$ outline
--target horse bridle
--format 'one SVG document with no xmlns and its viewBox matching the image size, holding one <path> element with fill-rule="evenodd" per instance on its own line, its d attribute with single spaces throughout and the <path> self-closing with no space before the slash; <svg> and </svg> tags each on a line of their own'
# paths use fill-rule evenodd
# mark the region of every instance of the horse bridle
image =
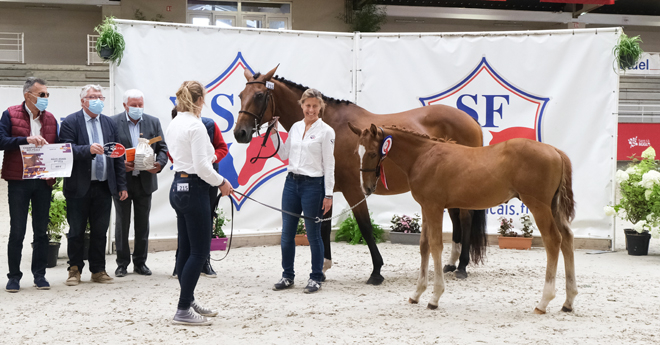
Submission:
<svg viewBox="0 0 660 345">
<path fill-rule="evenodd" d="M 375 172 L 376 174 L 376 179 L 380 178 L 381 172 L 381 165 L 384 160 L 387 156 L 387 155 L 382 153 L 382 150 L 379 150 L 379 155 L 380 153 L 381 157 L 377 164 L 375 168 L 371 169 L 363 169 L 361 166 L 360 171 L 363 172 Z M 379 127 L 380 130 L 383 135 L 383 141 L 385 138 L 385 136 L 383 128 Z M 381 143 L 381 148 L 382 146 L 382 141 Z"/>
<path fill-rule="evenodd" d="M 255 121 L 254 129 L 257 133 L 258 136 L 260 136 L 259 128 L 261 124 L 266 111 L 268 106 L 269 100 L 273 101 L 272 117 L 274 117 L 275 108 L 274 103 L 274 99 L 272 98 L 271 89 L 267 87 L 266 81 L 252 81 L 246 83 L 246 85 L 253 84 L 261 84 L 266 86 L 266 92 L 265 99 L 261 108 L 258 115 L 248 111 L 240 110 L 239 113 L 244 113 L 254 117 Z"/>
<path fill-rule="evenodd" d="M 261 136 L 260 135 L 259 129 L 268 106 L 269 100 L 273 103 L 271 119 L 275 119 L 275 108 L 274 99 L 271 92 L 273 86 L 272 82 L 270 88 L 266 81 L 252 81 L 246 83 L 246 85 L 253 84 L 263 84 L 266 88 L 266 92 L 265 99 L 263 103 L 262 107 L 258 115 L 248 111 L 240 110 L 238 114 L 243 113 L 253 116 L 255 120 L 254 130 L 257 134 L 257 136 Z M 279 143 L 281 139 L 278 142 L 278 146 L 274 153 L 267 157 L 262 157 L 261 154 L 262 149 L 266 146 L 267 141 L 270 135 L 271 130 L 275 125 L 277 121 L 273 121 L 269 125 L 267 129 L 261 146 L 256 156 L 250 159 L 250 163 L 253 164 L 259 159 L 268 159 L 274 157 L 279 151 L 280 147 Z M 277 132 L 278 138 L 279 136 L 279 132 Z"/>
</svg>

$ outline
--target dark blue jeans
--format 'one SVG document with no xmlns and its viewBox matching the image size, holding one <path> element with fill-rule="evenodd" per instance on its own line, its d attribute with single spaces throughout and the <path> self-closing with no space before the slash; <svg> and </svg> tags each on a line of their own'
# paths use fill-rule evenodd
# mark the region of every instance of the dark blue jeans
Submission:
<svg viewBox="0 0 660 345">
<path fill-rule="evenodd" d="M 324 177 L 310 177 L 288 173 L 282 196 L 282 209 L 291 212 L 310 217 L 322 217 L 322 205 L 325 191 L 324 182 Z M 299 218 L 282 212 L 282 226 L 281 245 L 283 274 L 284 278 L 294 279 L 295 239 L 296 231 Z M 317 281 L 321 281 L 323 277 L 324 248 L 320 232 L 320 223 L 305 218 L 305 224 L 308 240 L 310 245 L 312 270 L 310 278 Z"/>
<path fill-rule="evenodd" d="M 107 238 L 107 231 L 109 226 L 112 203 L 112 198 L 107 181 L 92 181 L 86 194 L 80 198 L 67 198 L 67 219 L 70 228 L 67 237 L 68 242 L 67 251 L 69 259 L 69 267 L 76 266 L 81 273 L 84 266 L 83 256 L 84 246 L 84 235 L 88 221 L 90 225 L 90 244 L 88 256 L 89 266 L 90 272 L 95 273 L 105 271 L 105 257 Z"/>
<path fill-rule="evenodd" d="M 34 277 L 44 277 L 47 263 L 48 241 L 47 228 L 49 221 L 49 213 L 52 189 L 45 180 L 35 179 L 37 180 L 8 180 L 8 195 L 10 218 L 10 232 L 7 251 L 9 271 L 8 278 L 21 279 L 23 274 L 20 270 L 20 265 L 24 240 L 26 231 L 28 211 L 31 201 L 32 207 L 33 245 L 31 269 Z"/>
<path fill-rule="evenodd" d="M 178 253 L 176 263 L 176 270 L 181 290 L 177 309 L 189 309 L 194 297 L 194 291 L 204 264 L 209 256 L 212 230 L 211 210 L 209 198 L 209 190 L 211 186 L 196 175 L 189 175 L 185 178 L 177 171 L 170 192 L 170 203 L 177 215 L 178 243 Z"/>
</svg>

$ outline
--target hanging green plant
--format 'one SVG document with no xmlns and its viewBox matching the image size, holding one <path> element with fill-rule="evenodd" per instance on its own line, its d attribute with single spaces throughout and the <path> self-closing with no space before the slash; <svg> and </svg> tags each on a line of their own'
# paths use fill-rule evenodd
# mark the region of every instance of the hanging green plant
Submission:
<svg viewBox="0 0 660 345">
<path fill-rule="evenodd" d="M 125 46 L 125 42 L 122 34 L 118 32 L 114 17 L 106 17 L 101 24 L 93 29 L 99 34 L 96 45 L 97 54 L 103 59 L 107 61 L 117 62 L 118 66 L 121 62 Z"/>
<path fill-rule="evenodd" d="M 346 10 L 346 13 L 338 15 L 338 18 L 351 25 L 351 29 L 354 33 L 355 31 L 364 32 L 378 32 L 383 24 L 387 22 L 387 12 L 385 7 L 380 7 L 375 4 L 373 0 L 365 0 L 360 1 L 359 5 L 354 3 L 352 7 Z"/>
<path fill-rule="evenodd" d="M 622 33 L 618 41 L 617 45 L 613 48 L 613 52 L 615 56 L 616 61 L 619 68 L 623 70 L 630 69 L 636 65 L 641 56 L 643 52 L 641 48 L 639 43 L 643 42 L 639 36 L 629 37 L 624 33 Z"/>
</svg>

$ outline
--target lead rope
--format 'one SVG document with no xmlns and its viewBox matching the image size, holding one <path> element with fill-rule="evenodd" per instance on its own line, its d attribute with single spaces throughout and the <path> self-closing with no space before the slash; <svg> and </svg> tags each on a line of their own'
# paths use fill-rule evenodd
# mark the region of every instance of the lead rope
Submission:
<svg viewBox="0 0 660 345">
<path fill-rule="evenodd" d="M 256 200 L 244 194 L 234 190 L 233 192 L 255 202 L 271 209 L 297 217 L 307 219 L 313 220 L 317 223 L 325 222 L 326 221 L 330 221 L 339 217 L 354 209 L 356 207 L 365 201 L 371 195 L 366 195 L 363 199 L 351 207 L 334 216 L 328 218 L 324 218 L 316 217 L 315 218 L 302 215 L 280 209 L 274 207 L 263 203 Z M 216 261 L 221 261 L 226 258 L 231 248 L 232 241 L 233 237 L 234 221 L 234 199 L 230 194 L 231 212 L 231 227 L 227 250 L 226 254 L 220 259 L 215 259 L 211 258 L 211 260 Z M 216 208 L 222 195 L 220 194 L 217 198 L 215 202 Z"/>
</svg>

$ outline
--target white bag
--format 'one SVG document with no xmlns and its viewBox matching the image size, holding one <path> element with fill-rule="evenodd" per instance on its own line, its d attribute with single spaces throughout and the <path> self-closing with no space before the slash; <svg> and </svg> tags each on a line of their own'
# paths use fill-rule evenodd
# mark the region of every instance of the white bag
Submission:
<svg viewBox="0 0 660 345">
<path fill-rule="evenodd" d="M 139 170 L 150 170 L 154 168 L 155 158 L 155 154 L 149 143 L 150 141 L 145 138 L 139 138 L 135 153 L 134 169 Z"/>
</svg>

